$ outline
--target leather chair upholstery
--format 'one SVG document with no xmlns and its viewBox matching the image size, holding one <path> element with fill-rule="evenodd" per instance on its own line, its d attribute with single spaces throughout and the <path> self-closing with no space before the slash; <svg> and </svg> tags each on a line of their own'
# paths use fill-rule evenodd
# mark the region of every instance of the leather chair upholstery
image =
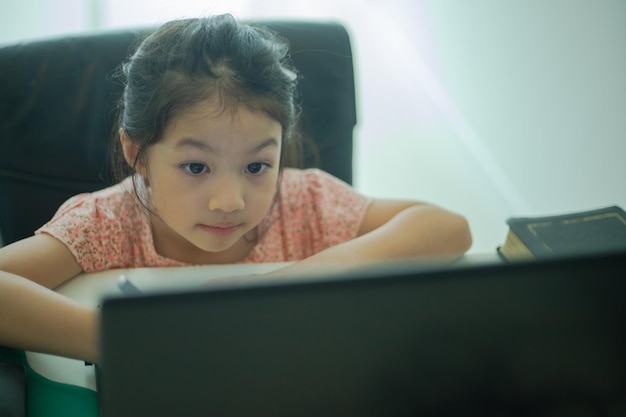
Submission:
<svg viewBox="0 0 626 417">
<path fill-rule="evenodd" d="M 127 56 L 138 35 L 147 29 L 104 32 L 34 41 L 0 47 L 0 231 L 4 245 L 31 235 L 35 230 L 51 218 L 60 204 L 72 195 L 104 188 L 114 180 L 110 172 L 109 155 L 115 104 L 121 92 L 121 86 L 111 80 L 110 74 Z M 306 166 L 317 166 L 348 182 L 352 183 L 352 157 L 353 129 L 356 123 L 355 91 L 351 47 L 348 33 L 342 25 L 331 22 L 256 21 L 276 30 L 290 41 L 292 60 L 303 76 L 300 87 L 304 131 L 316 146 L 306 149 Z"/>
</svg>

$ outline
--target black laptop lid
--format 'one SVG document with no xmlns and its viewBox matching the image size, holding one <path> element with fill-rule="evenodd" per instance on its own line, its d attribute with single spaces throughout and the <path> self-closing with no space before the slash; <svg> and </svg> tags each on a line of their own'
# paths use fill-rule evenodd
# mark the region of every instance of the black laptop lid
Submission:
<svg viewBox="0 0 626 417">
<path fill-rule="evenodd" d="M 102 305 L 102 360 L 98 371 L 100 404 L 103 417 L 146 416 L 414 416 L 480 415 L 484 416 L 607 415 L 626 406 L 626 305 L 625 254 L 513 264 L 478 265 L 432 270 L 420 268 L 383 266 L 352 277 L 285 285 L 265 285 L 108 299 Z"/>
</svg>

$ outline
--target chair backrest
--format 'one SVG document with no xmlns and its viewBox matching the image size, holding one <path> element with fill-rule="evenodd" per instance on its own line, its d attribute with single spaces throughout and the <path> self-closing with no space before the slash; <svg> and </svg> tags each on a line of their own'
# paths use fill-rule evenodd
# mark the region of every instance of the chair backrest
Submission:
<svg viewBox="0 0 626 417">
<path fill-rule="evenodd" d="M 110 75 L 127 56 L 137 37 L 147 29 L 104 32 L 79 36 L 71 36 L 5 46 L 0 48 L 0 231 L 4 245 L 31 235 L 35 230 L 51 218 L 60 204 L 72 195 L 104 188 L 114 181 L 110 171 L 109 155 L 115 103 L 121 94 L 121 86 L 111 80 Z M 352 157 L 353 129 L 356 123 L 355 90 L 350 36 L 342 25 L 331 22 L 273 21 L 252 21 L 270 27 L 289 40 L 293 62 L 302 75 L 300 89 L 304 132 L 316 146 L 305 150 L 305 165 L 318 167 L 348 182 L 352 183 Z"/>
</svg>

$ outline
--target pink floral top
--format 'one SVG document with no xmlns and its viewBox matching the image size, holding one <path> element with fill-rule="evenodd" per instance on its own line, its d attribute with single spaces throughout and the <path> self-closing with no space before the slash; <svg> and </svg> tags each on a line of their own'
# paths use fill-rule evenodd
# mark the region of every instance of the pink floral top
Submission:
<svg viewBox="0 0 626 417">
<path fill-rule="evenodd" d="M 257 244 L 241 263 L 255 263 L 297 261 L 340 243 L 353 239 L 357 234 L 370 200 L 352 189 L 349 185 L 322 171 L 316 169 L 298 170 L 285 168 L 280 188 L 280 197 L 269 215 L 268 227 Z M 118 268 L 160 267 L 185 266 L 189 264 L 160 256 L 154 248 L 149 214 L 137 199 L 133 191 L 131 177 L 121 183 L 93 193 L 83 194 L 72 197 L 61 206 L 53 218 L 36 232 L 50 234 L 64 243 L 74 255 L 86 273 Z"/>
</svg>

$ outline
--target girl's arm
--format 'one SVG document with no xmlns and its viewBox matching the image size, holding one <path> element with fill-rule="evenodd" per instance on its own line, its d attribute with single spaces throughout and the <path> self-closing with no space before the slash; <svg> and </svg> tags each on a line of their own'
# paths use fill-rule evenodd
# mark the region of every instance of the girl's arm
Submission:
<svg viewBox="0 0 626 417">
<path fill-rule="evenodd" d="M 364 254 L 377 260 L 407 257 L 437 257 L 444 256 L 457 257 L 462 255 L 471 247 L 472 241 L 471 233 L 466 219 L 460 215 L 427 203 L 390 200 L 373 200 L 369 206 L 358 234 L 358 245 L 370 253 Z"/>
<path fill-rule="evenodd" d="M 420 257 L 435 258 L 455 258 L 461 256 L 470 248 L 472 241 L 469 225 L 463 216 L 426 203 L 389 200 L 373 200 L 368 208 L 357 237 L 344 243 L 327 249 L 286 268 L 281 269 L 279 273 L 294 271 L 323 263 L 330 267 L 335 266 L 341 268 L 372 262 L 395 259 Z"/>
<path fill-rule="evenodd" d="M 20 349 L 43 352 L 95 362 L 97 358 L 97 313 L 51 290 L 81 272 L 81 268 L 67 248 L 59 241 L 47 235 L 37 235 L 0 249 L 0 344 Z"/>
</svg>

